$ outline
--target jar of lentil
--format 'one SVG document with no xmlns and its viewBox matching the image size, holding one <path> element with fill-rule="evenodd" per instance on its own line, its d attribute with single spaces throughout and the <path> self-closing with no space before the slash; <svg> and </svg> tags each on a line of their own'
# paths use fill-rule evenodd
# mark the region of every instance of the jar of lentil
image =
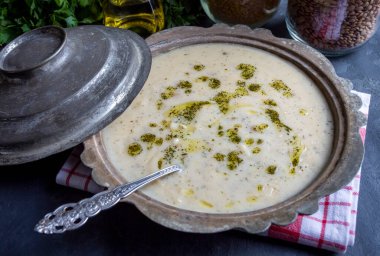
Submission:
<svg viewBox="0 0 380 256">
<path fill-rule="evenodd" d="M 225 23 L 230 25 L 241 24 L 247 25 L 251 27 L 258 27 L 263 25 L 277 12 L 280 0 L 200 0 L 203 8 L 208 17 L 216 23 Z"/>
<path fill-rule="evenodd" d="M 290 35 L 297 40 L 306 43 L 315 48 L 327 56 L 337 56 L 349 53 L 360 47 L 369 40 L 376 31 L 378 23 L 377 22 L 380 11 L 380 0 L 312 0 L 308 1 L 300 0 L 289 0 L 288 3 L 286 22 Z"/>
</svg>

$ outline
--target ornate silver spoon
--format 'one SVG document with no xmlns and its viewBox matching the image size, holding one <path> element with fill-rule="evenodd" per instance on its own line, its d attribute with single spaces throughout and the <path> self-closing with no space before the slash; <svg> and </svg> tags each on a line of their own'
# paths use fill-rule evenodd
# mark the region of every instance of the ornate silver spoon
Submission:
<svg viewBox="0 0 380 256">
<path fill-rule="evenodd" d="M 46 214 L 43 219 L 39 221 L 35 227 L 35 231 L 47 234 L 62 233 L 68 230 L 76 229 L 85 224 L 89 217 L 92 217 L 96 215 L 101 211 L 109 208 L 113 206 L 136 190 L 157 179 L 168 174 L 183 170 L 178 165 L 173 165 L 158 171 L 150 175 L 131 183 L 120 185 L 110 190 L 107 190 L 99 193 L 90 198 L 85 199 L 77 203 L 71 203 L 60 206 L 54 212 Z"/>
</svg>

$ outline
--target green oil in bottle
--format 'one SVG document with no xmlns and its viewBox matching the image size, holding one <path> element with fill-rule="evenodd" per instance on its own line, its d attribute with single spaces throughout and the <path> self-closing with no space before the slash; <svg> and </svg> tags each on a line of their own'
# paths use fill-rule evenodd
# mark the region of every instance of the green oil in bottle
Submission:
<svg viewBox="0 0 380 256">
<path fill-rule="evenodd" d="M 140 35 L 145 37 L 150 35 L 163 29 L 164 27 L 164 16 L 163 9 L 162 0 L 105 0 L 103 4 L 104 18 L 104 22 L 106 26 L 114 27 L 132 30 Z"/>
</svg>

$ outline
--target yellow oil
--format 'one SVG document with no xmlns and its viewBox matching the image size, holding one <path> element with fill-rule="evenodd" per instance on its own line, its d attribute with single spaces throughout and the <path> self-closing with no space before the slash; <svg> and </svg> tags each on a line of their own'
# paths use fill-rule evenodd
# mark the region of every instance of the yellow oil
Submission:
<svg viewBox="0 0 380 256">
<path fill-rule="evenodd" d="M 103 4 L 104 18 L 104 24 L 107 26 L 120 28 L 132 30 L 142 36 L 148 36 L 163 29 L 164 27 L 164 16 L 163 9 L 162 0 L 105 0 Z"/>
</svg>

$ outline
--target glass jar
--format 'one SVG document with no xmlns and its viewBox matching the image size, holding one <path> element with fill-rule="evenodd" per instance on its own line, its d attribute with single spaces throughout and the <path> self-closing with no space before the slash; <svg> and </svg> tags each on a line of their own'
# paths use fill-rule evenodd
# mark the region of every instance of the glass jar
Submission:
<svg viewBox="0 0 380 256">
<path fill-rule="evenodd" d="M 164 16 L 162 0 L 103 0 L 104 25 L 108 26 L 132 30 L 142 36 L 146 37 L 163 29 L 164 27 Z"/>
<path fill-rule="evenodd" d="M 258 27 L 263 25 L 275 14 L 278 9 L 279 4 L 281 0 L 201 0 L 201 4 L 204 10 L 208 17 L 216 23 L 225 23 L 231 25 L 238 24 L 242 24 L 247 25 L 251 27 Z"/>
<path fill-rule="evenodd" d="M 349 53 L 361 46 L 369 40 L 376 31 L 377 27 L 377 22 L 380 10 L 380 0 L 312 0 L 308 1 L 300 0 L 288 0 L 288 6 L 286 20 L 287 27 L 291 36 L 297 40 L 305 43 L 315 48 L 327 56 L 337 56 Z"/>
</svg>

